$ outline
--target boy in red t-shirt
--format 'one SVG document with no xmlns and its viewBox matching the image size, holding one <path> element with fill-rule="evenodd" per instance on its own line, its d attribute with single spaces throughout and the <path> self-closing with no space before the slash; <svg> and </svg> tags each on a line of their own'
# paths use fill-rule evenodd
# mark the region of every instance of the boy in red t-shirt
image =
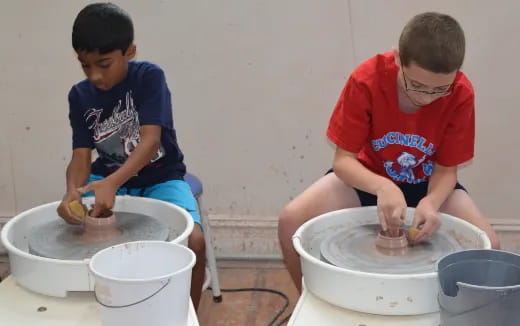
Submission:
<svg viewBox="0 0 520 326">
<path fill-rule="evenodd" d="M 439 211 L 459 217 L 477 226 L 486 232 L 494 248 L 499 248 L 499 241 L 491 226 L 464 189 L 457 181 L 457 166 L 473 159 L 475 130 L 474 93 L 471 83 L 460 70 L 465 55 L 465 40 L 463 30 L 452 17 L 437 13 L 424 13 L 416 16 L 406 25 L 399 39 L 399 50 L 372 57 L 356 68 L 345 85 L 330 120 L 327 135 L 337 146 L 332 170 L 287 205 L 280 216 L 279 237 L 286 265 L 298 289 L 301 290 L 301 272 L 299 258 L 292 245 L 291 238 L 296 229 L 309 219 L 330 211 L 351 207 L 377 205 L 381 228 L 393 235 L 397 235 L 408 207 L 416 207 L 413 226 L 420 228 L 415 242 L 420 242 L 433 234 L 440 225 Z"/>
</svg>

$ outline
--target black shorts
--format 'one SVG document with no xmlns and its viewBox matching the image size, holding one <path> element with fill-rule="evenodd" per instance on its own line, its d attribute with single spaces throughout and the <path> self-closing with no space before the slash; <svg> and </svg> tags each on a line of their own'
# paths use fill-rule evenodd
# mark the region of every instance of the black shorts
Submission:
<svg viewBox="0 0 520 326">
<path fill-rule="evenodd" d="M 416 207 L 421 199 L 427 195 L 428 186 L 429 182 L 428 181 L 416 184 L 402 183 L 397 185 L 403 193 L 408 207 Z M 360 200 L 361 206 L 377 206 L 377 196 L 355 188 L 353 188 L 356 192 Z M 454 189 L 459 189 L 463 190 L 467 192 L 464 186 L 457 182 Z M 326 174 L 333 172 L 333 169 L 329 169 Z"/>
</svg>

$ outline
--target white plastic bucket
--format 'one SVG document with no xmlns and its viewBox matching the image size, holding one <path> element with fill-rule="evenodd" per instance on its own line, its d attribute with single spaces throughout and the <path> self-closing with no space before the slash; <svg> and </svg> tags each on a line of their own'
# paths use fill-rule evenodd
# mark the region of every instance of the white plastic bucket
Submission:
<svg viewBox="0 0 520 326">
<path fill-rule="evenodd" d="M 90 271 L 95 276 L 95 295 L 101 309 L 102 325 L 107 326 L 162 326 L 187 325 L 188 319 L 190 294 L 191 272 L 197 256 L 188 248 L 174 243 L 158 241 L 138 241 L 118 245 L 101 250 L 92 257 L 89 264 Z"/>
</svg>

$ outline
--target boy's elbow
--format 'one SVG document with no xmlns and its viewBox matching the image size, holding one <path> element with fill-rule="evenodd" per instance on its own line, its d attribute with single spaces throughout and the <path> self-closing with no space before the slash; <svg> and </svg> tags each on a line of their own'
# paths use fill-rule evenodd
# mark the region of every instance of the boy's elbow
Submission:
<svg viewBox="0 0 520 326">
<path fill-rule="evenodd" d="M 333 170 L 336 171 L 339 169 L 340 169 L 341 165 L 340 161 L 342 161 L 336 157 L 335 157 L 333 161 Z"/>
<path fill-rule="evenodd" d="M 155 153 L 159 150 L 161 143 L 160 138 L 154 138 L 156 137 L 149 139 L 147 143 L 147 147 L 149 148 L 151 152 Z"/>
<path fill-rule="evenodd" d="M 143 153 L 150 153 L 150 155 L 157 153 L 157 152 L 160 148 L 161 143 L 160 138 L 150 137 L 142 137 L 139 142 L 138 146 L 139 150 Z"/>
<path fill-rule="evenodd" d="M 333 162 L 333 166 L 334 170 L 335 170 L 344 166 L 353 160 L 357 160 L 357 153 L 350 152 L 342 149 L 339 147 L 337 147 L 334 157 Z"/>
<path fill-rule="evenodd" d="M 140 144 L 155 152 L 160 148 L 161 142 L 161 127 L 154 125 L 146 125 L 141 127 L 140 134 L 141 137 Z"/>
</svg>

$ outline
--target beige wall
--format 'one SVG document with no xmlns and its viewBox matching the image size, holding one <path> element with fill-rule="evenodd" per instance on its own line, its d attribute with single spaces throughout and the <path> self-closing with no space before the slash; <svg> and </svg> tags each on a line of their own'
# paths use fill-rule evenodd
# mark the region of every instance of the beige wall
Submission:
<svg viewBox="0 0 520 326">
<path fill-rule="evenodd" d="M 157 62 L 165 69 L 173 97 L 176 126 L 189 168 L 203 179 L 205 187 L 205 206 L 211 214 L 264 218 L 274 217 L 284 204 L 322 174 L 331 165 L 332 149 L 324 135 L 329 115 L 347 76 L 357 63 L 377 52 L 390 50 L 396 44 L 401 27 L 413 14 L 430 9 L 451 13 L 459 19 L 467 33 L 468 47 L 465 70 L 473 81 L 477 92 L 477 155 L 475 163 L 463 170 L 461 178 L 485 212 L 492 218 L 517 218 L 514 189 L 520 176 L 515 163 L 518 158 L 519 138 L 514 132 L 520 117 L 516 106 L 520 99 L 517 83 L 520 69 L 515 63 L 520 26 L 517 16 L 520 6 L 516 1 L 450 1 L 427 1 L 337 0 L 318 1 L 314 0 L 256 1 L 248 0 L 150 1 L 117 1 L 134 17 L 139 58 Z M 64 188 L 64 169 L 70 158 L 70 132 L 68 124 L 66 95 L 71 85 L 83 76 L 70 46 L 70 32 L 74 15 L 87 3 L 80 1 L 13 1 L 0 1 L 0 100 L 0 216 L 8 216 L 42 203 L 60 199 Z"/>
</svg>

